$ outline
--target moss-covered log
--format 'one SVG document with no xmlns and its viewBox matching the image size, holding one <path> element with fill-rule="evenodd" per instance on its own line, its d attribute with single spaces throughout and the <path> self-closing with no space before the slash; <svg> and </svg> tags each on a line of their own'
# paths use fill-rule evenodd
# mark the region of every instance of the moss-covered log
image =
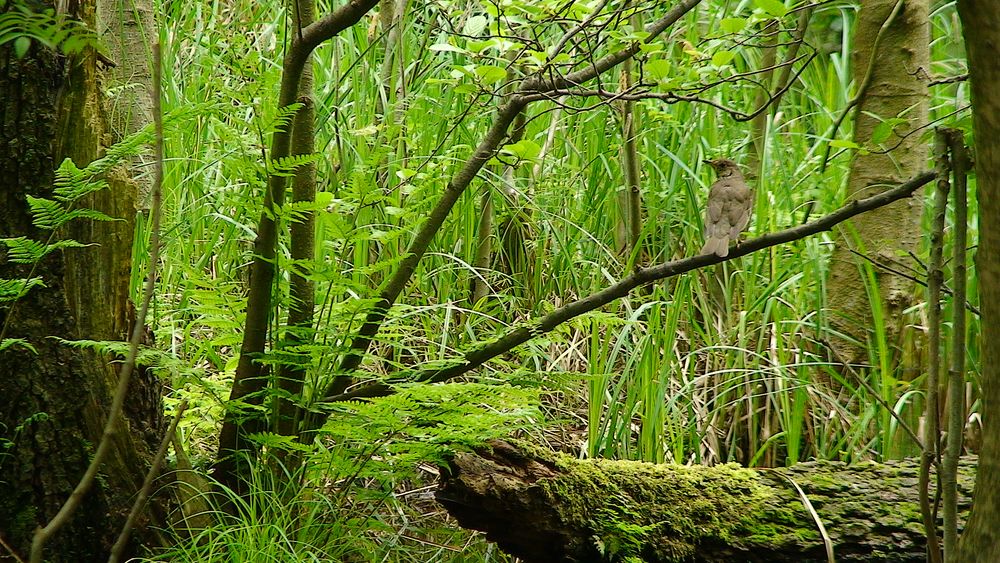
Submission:
<svg viewBox="0 0 1000 563">
<path fill-rule="evenodd" d="M 882 464 L 823 462 L 802 463 L 790 468 L 751 470 L 732 465 L 710 467 L 666 465 L 600 460 L 581 460 L 496 441 L 490 450 L 456 455 L 436 497 L 464 527 L 485 531 L 489 539 L 528 562 L 587 561 L 738 561 L 795 562 L 828 560 L 824 539 L 813 516 L 793 483 L 800 487 L 819 518 L 832 545 L 836 561 L 925 561 L 925 545 L 917 489 L 918 463 L 906 460 Z M 960 515 L 968 514 L 976 460 L 963 459 L 959 476 Z"/>
</svg>

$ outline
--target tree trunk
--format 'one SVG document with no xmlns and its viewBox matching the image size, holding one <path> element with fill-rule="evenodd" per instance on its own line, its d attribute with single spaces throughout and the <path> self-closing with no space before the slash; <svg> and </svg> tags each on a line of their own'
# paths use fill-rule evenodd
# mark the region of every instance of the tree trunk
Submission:
<svg viewBox="0 0 1000 563">
<path fill-rule="evenodd" d="M 981 336 L 982 446 L 975 492 L 975 506 L 966 531 L 960 541 L 960 556 L 957 560 L 965 562 L 1000 562 L 1000 343 L 1000 230 L 995 226 L 1000 224 L 1000 94 L 1000 67 L 997 60 L 997 48 L 1000 43 L 1000 5 L 994 0 L 959 0 L 958 8 L 963 24 L 972 90 L 977 192 L 979 211 L 979 246 L 976 259 L 981 307 Z"/>
<path fill-rule="evenodd" d="M 155 27 L 152 0 L 97 0 L 97 10 L 100 35 L 115 66 L 107 69 L 102 76 L 102 82 L 109 98 L 105 104 L 112 143 L 117 143 L 127 135 L 137 132 L 152 121 L 151 75 L 150 54 Z M 132 178 L 138 185 L 138 208 L 148 211 L 151 201 L 151 174 L 133 174 Z M 140 172 L 148 171 L 149 159 L 146 154 L 133 159 L 133 170 Z"/>
<path fill-rule="evenodd" d="M 868 463 L 851 466 L 837 462 L 810 462 L 783 469 L 749 470 L 731 464 L 712 467 L 666 465 L 604 460 L 584 460 L 495 441 L 490 451 L 456 454 L 436 496 L 462 526 L 485 531 L 500 547 L 529 562 L 584 562 L 641 560 L 648 563 L 674 561 L 804 562 L 828 560 L 823 539 L 796 486 L 802 489 L 824 526 L 837 561 L 925 561 L 925 543 L 916 486 L 919 463 L 908 460 L 880 464 Z M 959 475 L 960 513 L 968 513 L 975 461 L 964 458 Z"/>
<path fill-rule="evenodd" d="M 927 143 L 914 130 L 927 124 L 929 97 L 925 76 L 929 68 L 929 21 L 927 0 L 907 0 L 884 33 L 879 31 L 892 14 L 897 0 L 863 0 L 854 37 L 853 75 L 860 101 L 855 109 L 854 140 L 859 146 L 873 142 L 873 132 L 883 119 L 905 118 L 881 145 L 893 149 L 887 154 L 857 154 L 852 161 L 846 194 L 848 198 L 869 196 L 911 176 L 915 171 L 925 169 L 928 158 Z M 876 271 L 881 303 L 873 304 L 868 296 L 860 267 L 865 263 L 850 251 L 856 251 L 885 263 L 896 259 L 896 250 L 917 251 L 921 237 L 920 222 L 923 201 L 913 197 L 856 218 L 837 230 L 837 244 L 832 257 L 828 296 L 834 327 L 860 341 L 860 347 L 835 339 L 834 344 L 841 358 L 850 363 L 867 363 L 869 359 L 866 349 L 867 328 L 872 326 L 874 305 L 882 308 L 890 345 L 900 342 L 909 320 L 901 313 L 914 304 L 915 293 L 911 281 Z M 870 81 L 864 80 L 870 70 Z"/>
<path fill-rule="evenodd" d="M 21 346 L 0 351 L 0 471 L 5 485 L 0 500 L 0 536 L 21 555 L 26 555 L 35 526 L 47 522 L 67 497 L 84 471 L 100 437 L 117 372 L 106 356 L 66 346 L 51 337 L 71 339 L 125 340 L 134 312 L 127 298 L 135 213 L 135 185 L 120 170 L 107 179 L 112 186 L 79 203 L 123 220 L 119 222 L 81 222 L 57 233 L 57 239 L 70 238 L 92 246 L 52 253 L 42 260 L 31 275 L 42 278 L 46 286 L 33 288 L 12 307 L 0 308 L 0 323 L 8 325 L 5 337 L 26 339 L 38 354 Z M 33 227 L 26 196 L 52 197 L 53 171 L 63 158 L 72 158 L 80 167 L 101 156 L 100 140 L 105 132 L 93 51 L 65 58 L 34 43 L 25 57 L 19 60 L 8 46 L 0 47 L 0 175 L 6 180 L 0 189 L 0 237 L 25 236 L 44 243 L 49 234 Z M 151 376 L 136 372 L 111 458 L 102 466 L 100 483 L 88 494 L 76 516 L 50 542 L 45 557 L 51 561 L 90 561 L 105 557 L 124 519 L 162 429 L 159 383 Z M 0 257 L 0 278 L 27 278 L 32 266 L 12 263 L 4 255 Z M 83 3 L 77 16 L 93 25 L 93 3 Z"/>
</svg>

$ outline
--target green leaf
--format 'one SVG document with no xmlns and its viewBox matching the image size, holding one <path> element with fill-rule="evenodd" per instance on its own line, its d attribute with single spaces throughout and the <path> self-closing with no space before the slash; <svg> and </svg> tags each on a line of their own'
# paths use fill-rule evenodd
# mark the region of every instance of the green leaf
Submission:
<svg viewBox="0 0 1000 563">
<path fill-rule="evenodd" d="M 475 73 L 479 79 L 484 84 L 489 85 L 497 83 L 503 80 L 507 77 L 507 70 L 501 67 L 489 65 L 482 65 L 475 68 Z"/>
<path fill-rule="evenodd" d="M 485 16 L 477 15 L 469 18 L 465 24 L 463 34 L 467 36 L 475 37 L 480 35 L 487 25 L 488 21 Z"/>
<path fill-rule="evenodd" d="M 871 142 L 876 145 L 884 143 L 891 135 L 896 127 L 907 122 L 907 120 L 902 118 L 891 118 L 883 121 L 877 125 L 873 130 L 871 138 Z"/>
<path fill-rule="evenodd" d="M 664 80 L 670 76 L 671 70 L 671 65 L 669 61 L 664 59 L 655 59 L 646 62 L 643 68 L 645 72 L 649 77 L 658 82 Z"/>
<path fill-rule="evenodd" d="M 747 24 L 747 18 L 725 18 L 720 21 L 720 28 L 727 34 L 736 34 L 743 30 Z"/>
<path fill-rule="evenodd" d="M 727 65 L 735 58 L 735 54 L 731 51 L 719 51 L 712 56 L 712 64 L 719 67 Z"/>
<path fill-rule="evenodd" d="M 861 149 L 860 145 L 852 141 L 839 139 L 836 139 L 829 142 L 831 147 L 839 148 L 854 149 Z"/>
<path fill-rule="evenodd" d="M 19 59 L 24 58 L 28 51 L 31 45 L 31 41 L 30 37 L 24 36 L 19 36 L 14 42 L 14 50 L 15 54 Z"/>
<path fill-rule="evenodd" d="M 401 180 L 407 180 L 417 174 L 417 171 L 412 169 L 404 168 L 396 171 L 396 176 Z"/>
<path fill-rule="evenodd" d="M 487 49 L 495 45 L 495 42 L 491 39 L 479 41 L 470 39 L 466 43 L 466 48 L 471 52 L 476 54 L 480 54 Z"/>
<path fill-rule="evenodd" d="M 537 158 L 541 151 L 541 147 L 536 143 L 532 141 L 524 139 L 516 143 L 505 145 L 502 149 L 503 153 L 509 154 L 521 159 L 531 160 Z"/>
<path fill-rule="evenodd" d="M 334 194 L 331 192 L 318 192 L 315 197 L 315 202 L 319 205 L 324 209 L 328 207 L 333 204 Z"/>
<path fill-rule="evenodd" d="M 754 3 L 763 11 L 772 16 L 780 18 L 787 14 L 788 10 L 784 3 L 778 0 L 754 0 Z"/>
</svg>

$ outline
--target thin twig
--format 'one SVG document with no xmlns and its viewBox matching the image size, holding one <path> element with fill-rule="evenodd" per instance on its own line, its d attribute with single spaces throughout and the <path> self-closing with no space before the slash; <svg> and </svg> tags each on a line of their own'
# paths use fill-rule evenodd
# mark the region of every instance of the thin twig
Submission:
<svg viewBox="0 0 1000 563">
<path fill-rule="evenodd" d="M 928 285 L 926 281 L 919 278 L 914 275 L 908 274 L 893 267 L 879 261 L 865 254 L 850 248 L 849 250 L 852 254 L 871 263 L 875 267 L 924 287 Z M 977 316 L 981 316 L 979 308 L 970 303 L 966 300 L 964 305 L 967 310 Z M 954 296 L 955 292 L 946 284 L 942 283 L 940 290 L 948 295 Z"/>
<path fill-rule="evenodd" d="M 151 493 L 153 482 L 159 474 L 159 470 L 169 445 L 176 432 L 177 425 L 188 405 L 188 401 L 186 399 L 181 402 L 171 423 L 162 440 L 124 525 L 110 553 L 108 563 L 116 563 L 120 560 L 131 532 L 140 513 Z"/>
<path fill-rule="evenodd" d="M 959 75 L 932 80 L 929 84 L 931 86 L 949 84 L 967 81 L 969 77 L 969 73 L 964 73 Z"/>
<path fill-rule="evenodd" d="M 0 535 L 0 544 L 14 560 L 18 563 L 25 563 L 24 559 L 16 552 L 12 546 L 10 546 Z"/>
<path fill-rule="evenodd" d="M 926 383 L 925 437 L 919 476 L 919 493 L 921 513 L 928 544 L 928 558 L 933 563 L 940 563 L 942 559 L 936 519 L 937 504 L 932 508 L 929 497 L 929 471 L 931 463 L 935 463 L 938 469 L 936 473 L 938 484 L 941 478 L 940 415 L 939 381 L 940 364 L 941 324 L 940 290 L 943 278 L 942 269 L 943 237 L 949 185 L 948 176 L 951 166 L 948 154 L 947 138 L 942 130 L 938 130 L 935 137 L 934 148 L 937 171 L 937 179 L 932 218 L 930 256 L 928 266 L 928 285 L 927 306 L 928 328 L 928 371 Z"/>
<path fill-rule="evenodd" d="M 943 456 L 940 476 L 944 529 L 944 554 L 947 561 L 958 561 L 958 502 L 957 477 L 959 457 L 962 450 L 966 416 L 965 407 L 965 391 L 966 317 L 964 307 L 953 307 L 951 346 L 952 352 L 951 367 L 948 373 L 948 425 L 946 449 Z M 955 286 L 955 303 L 964 303 L 966 299 L 967 270 L 966 265 L 967 223 L 968 219 L 967 198 L 967 175 L 970 165 L 962 131 L 958 129 L 945 129 L 952 160 L 954 214 L 953 245 L 953 282 Z"/>
</svg>

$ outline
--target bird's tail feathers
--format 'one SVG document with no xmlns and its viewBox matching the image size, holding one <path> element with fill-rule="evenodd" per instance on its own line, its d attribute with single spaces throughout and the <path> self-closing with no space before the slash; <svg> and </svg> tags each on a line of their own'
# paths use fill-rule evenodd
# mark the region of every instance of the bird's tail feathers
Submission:
<svg viewBox="0 0 1000 563">
<path fill-rule="evenodd" d="M 729 241 L 727 237 L 711 237 L 706 242 L 701 251 L 701 254 L 715 254 L 720 257 L 726 257 L 728 254 L 728 243 Z"/>
</svg>

